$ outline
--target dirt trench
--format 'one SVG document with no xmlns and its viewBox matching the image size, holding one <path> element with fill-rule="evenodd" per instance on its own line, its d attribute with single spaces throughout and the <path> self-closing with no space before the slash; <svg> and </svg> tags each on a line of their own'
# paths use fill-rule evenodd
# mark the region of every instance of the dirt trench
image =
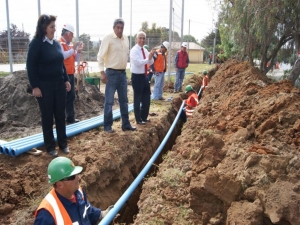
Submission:
<svg viewBox="0 0 300 225">
<path fill-rule="evenodd" d="M 176 115 L 176 111 L 168 101 L 151 102 L 150 121 L 146 126 L 138 126 L 138 132 L 122 132 L 120 120 L 115 120 L 113 127 L 117 133 L 110 134 L 104 133 L 102 127 L 97 128 L 69 138 L 68 141 L 71 152 L 68 156 L 78 165 L 83 166 L 84 171 L 81 175 L 80 184 L 86 190 L 90 202 L 95 206 L 103 209 L 115 203 L 143 168 L 159 145 L 168 131 Z M 44 152 L 39 156 L 23 154 L 15 158 L 5 155 L 0 155 L 0 189 L 1 193 L 0 200 L 0 224 L 33 224 L 33 213 L 42 199 L 52 187 L 47 182 L 47 166 L 52 159 Z M 39 111 L 37 103 L 33 97 L 25 91 L 29 81 L 26 77 L 26 71 L 19 71 L 7 77 L 0 79 L 0 97 L 3 103 L 0 108 L 1 125 L 0 130 L 0 139 L 6 139 L 22 137 L 41 132 Z M 102 93 L 97 91 L 93 86 L 88 84 L 75 103 L 77 118 L 83 119 L 103 114 L 103 104 L 104 98 Z M 131 197 L 121 211 L 115 223 L 132 223 L 134 217 L 138 210 L 137 203 L 142 185 L 138 189 Z M 172 134 L 162 153 L 171 148 L 182 124 L 179 122 Z M 135 125 L 133 113 L 130 113 L 130 122 Z M 158 166 L 154 166 L 148 174 L 153 174 Z M 133 94 L 130 86 L 128 86 L 129 96 Z M 161 160 L 161 156 L 156 162 L 158 165 Z M 118 108 L 117 99 L 114 108 Z M 65 156 L 60 151 L 59 156 Z M 38 149 L 44 151 L 43 146 Z"/>
<path fill-rule="evenodd" d="M 165 147 L 162 162 L 158 162 L 138 191 L 134 193 L 113 224 L 146 224 L 199 225 L 228 224 L 299 225 L 300 211 L 300 158 L 299 154 L 300 138 L 300 91 L 296 89 L 287 81 L 276 82 L 261 74 L 258 69 L 252 67 L 246 62 L 232 60 L 209 72 L 211 80 L 209 86 L 203 93 L 199 105 L 191 118 L 185 123 L 178 126 L 171 140 L 170 146 Z M 172 86 L 165 85 L 165 97 L 173 97 L 171 102 L 165 101 L 153 101 L 150 108 L 151 122 L 145 126 L 138 125 L 138 132 L 122 132 L 120 121 L 115 121 L 113 127 L 117 132 L 113 134 L 104 133 L 101 127 L 83 133 L 68 139 L 71 152 L 69 157 L 77 164 L 84 168 L 80 181 L 92 204 L 103 209 L 117 201 L 134 179 L 160 144 L 174 119 L 182 100 L 186 98 L 185 94 L 171 94 Z M 51 159 L 45 153 L 38 157 L 32 155 L 24 154 L 16 158 L 0 155 L 0 201 L 0 224 L 32 224 L 33 220 L 32 214 L 44 196 L 51 188 L 47 183 L 46 169 Z M 38 113 L 32 127 L 20 121 L 14 111 L 25 112 L 23 121 L 36 109 L 32 107 L 35 102 L 29 97 L 18 104 L 13 103 L 19 97 L 9 98 L 19 93 L 15 90 L 19 81 L 12 85 L 15 77 L 10 77 L 10 81 L 0 79 L 0 94 L 5 93 L 5 106 L 0 106 L 0 134 L 16 134 L 21 128 L 28 132 L 39 128 Z M 103 109 L 102 93 L 95 94 L 100 101 L 90 98 L 90 94 L 83 98 L 89 97 L 93 107 L 86 107 L 94 115 L 99 115 Z M 188 81 L 197 91 L 201 83 L 201 73 L 190 76 Z M 77 112 L 84 112 L 83 103 L 78 105 Z M 15 121 L 9 123 L 7 119 L 11 113 Z M 133 113 L 130 117 L 131 124 L 135 125 Z M 10 92 L 6 93 L 3 84 Z"/>
</svg>

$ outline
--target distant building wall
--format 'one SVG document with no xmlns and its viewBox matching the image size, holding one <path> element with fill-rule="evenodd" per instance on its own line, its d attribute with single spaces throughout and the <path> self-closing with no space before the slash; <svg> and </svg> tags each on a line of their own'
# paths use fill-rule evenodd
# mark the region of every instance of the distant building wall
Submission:
<svg viewBox="0 0 300 225">
<path fill-rule="evenodd" d="M 203 63 L 204 50 L 200 49 L 201 50 L 194 49 L 191 49 L 187 50 L 189 53 L 189 59 L 191 63 Z"/>
</svg>

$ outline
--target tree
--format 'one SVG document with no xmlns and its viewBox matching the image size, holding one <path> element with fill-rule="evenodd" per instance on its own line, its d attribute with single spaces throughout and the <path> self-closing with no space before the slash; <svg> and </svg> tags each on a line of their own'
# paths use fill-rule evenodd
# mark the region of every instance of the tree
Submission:
<svg viewBox="0 0 300 225">
<path fill-rule="evenodd" d="M 90 35 L 84 33 L 79 36 L 79 40 L 83 42 L 84 44 L 83 53 L 85 53 L 82 60 L 86 61 L 90 59 L 90 53 L 95 51 L 92 51 L 93 47 L 93 43 L 90 39 Z"/>
<path fill-rule="evenodd" d="M 220 33 L 218 29 L 215 30 L 217 31 L 211 31 L 201 42 L 201 46 L 205 48 L 207 51 L 208 52 L 213 52 L 214 40 L 216 37 L 216 46 L 221 45 L 221 40 Z"/>
<path fill-rule="evenodd" d="M 13 24 L 11 24 L 10 31 L 11 42 L 12 54 L 15 62 L 17 62 L 21 63 L 26 61 L 26 57 L 30 40 L 29 41 L 30 34 L 23 31 L 19 30 L 17 26 Z M 9 49 L 8 44 L 8 30 L 4 30 L 0 32 L 0 40 L 1 56 L 0 61 L 4 62 L 2 63 L 6 63 L 9 61 L 8 56 Z"/>
<path fill-rule="evenodd" d="M 232 54 L 237 57 L 242 58 L 246 56 L 248 57 L 250 64 L 254 65 L 253 61 L 256 58 L 260 58 L 260 68 L 262 72 L 266 74 L 276 62 L 275 61 L 278 53 L 281 48 L 295 47 L 299 49 L 300 29 L 299 23 L 300 21 L 300 0 L 287 0 L 283 1 L 261 0 L 224 0 L 221 6 L 221 11 L 219 15 L 219 27 L 223 44 L 228 46 L 223 49 L 230 49 Z M 267 62 L 272 66 L 266 67 Z M 293 42 L 294 45 L 288 44 Z"/>
<path fill-rule="evenodd" d="M 183 42 L 191 42 L 198 43 L 194 36 L 190 35 L 184 35 L 183 38 Z"/>
</svg>

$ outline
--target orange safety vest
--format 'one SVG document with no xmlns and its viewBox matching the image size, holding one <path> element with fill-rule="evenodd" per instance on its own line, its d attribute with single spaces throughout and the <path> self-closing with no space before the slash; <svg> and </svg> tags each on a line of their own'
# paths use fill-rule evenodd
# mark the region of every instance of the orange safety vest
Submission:
<svg viewBox="0 0 300 225">
<path fill-rule="evenodd" d="M 56 224 L 57 225 L 63 224 L 66 225 L 71 225 L 73 224 L 71 219 L 65 208 L 62 204 L 57 195 L 54 188 L 52 188 L 52 189 L 46 196 L 42 201 L 37 210 L 35 211 L 34 216 L 36 217 L 39 210 L 42 209 L 42 208 L 47 210 L 52 216 Z M 84 196 L 82 191 L 81 186 L 78 190 L 81 192 L 82 196 Z"/>
<path fill-rule="evenodd" d="M 185 111 L 187 117 L 191 117 L 193 113 L 195 108 L 197 107 L 198 103 L 198 95 L 195 93 L 193 93 L 193 94 L 189 96 L 189 97 L 186 101 L 186 105 L 187 103 L 185 110 Z"/>
<path fill-rule="evenodd" d="M 156 52 L 157 53 L 157 57 L 154 61 L 154 71 L 157 72 L 161 73 L 162 72 L 166 72 L 167 68 L 166 69 L 167 65 L 167 59 L 165 54 L 164 56 L 160 50 L 159 48 Z"/>
<path fill-rule="evenodd" d="M 203 78 L 202 83 L 202 88 L 204 91 L 206 86 L 207 88 L 209 81 L 209 79 L 207 75 L 206 74 Z"/>
<path fill-rule="evenodd" d="M 75 72 L 75 53 L 68 58 L 64 60 L 64 62 L 67 72 L 67 74 L 74 74 Z M 60 42 L 63 47 L 64 51 L 67 51 L 73 48 L 73 44 L 71 42 L 69 46 L 66 44 L 64 40 L 61 37 L 57 40 Z"/>
</svg>

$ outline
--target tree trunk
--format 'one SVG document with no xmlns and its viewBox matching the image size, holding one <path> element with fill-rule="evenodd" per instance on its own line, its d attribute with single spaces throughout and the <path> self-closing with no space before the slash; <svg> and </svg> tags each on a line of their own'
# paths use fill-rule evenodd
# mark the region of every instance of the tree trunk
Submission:
<svg viewBox="0 0 300 225">
<path fill-rule="evenodd" d="M 290 74 L 289 73 L 288 79 L 292 81 L 293 85 L 295 86 L 296 81 L 298 78 L 300 74 L 300 58 L 298 58 L 293 67 Z"/>
</svg>

